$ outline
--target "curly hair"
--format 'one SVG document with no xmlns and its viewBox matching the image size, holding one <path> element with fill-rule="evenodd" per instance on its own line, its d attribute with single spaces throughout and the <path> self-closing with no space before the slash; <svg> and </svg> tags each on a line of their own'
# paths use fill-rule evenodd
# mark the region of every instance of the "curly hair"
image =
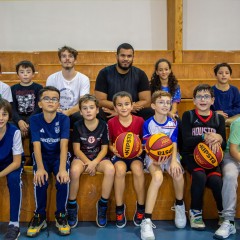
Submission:
<svg viewBox="0 0 240 240">
<path fill-rule="evenodd" d="M 166 59 L 162 59 L 164 58 L 160 59 L 155 63 L 155 64 L 154 72 L 153 73 L 150 81 L 150 85 L 151 93 L 155 92 L 156 91 L 161 90 L 162 86 L 160 78 L 156 73 L 157 69 L 158 69 L 158 65 L 163 62 L 166 62 L 168 64 L 170 71 L 171 69 L 171 63 Z M 172 96 L 174 96 L 175 93 L 178 86 L 178 81 L 172 71 L 171 72 L 168 77 L 168 83 L 169 91 Z"/>
</svg>

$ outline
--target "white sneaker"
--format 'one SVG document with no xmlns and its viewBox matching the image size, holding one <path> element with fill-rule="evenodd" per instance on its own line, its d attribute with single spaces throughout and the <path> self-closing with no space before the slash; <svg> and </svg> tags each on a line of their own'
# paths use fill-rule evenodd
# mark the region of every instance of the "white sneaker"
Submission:
<svg viewBox="0 0 240 240">
<path fill-rule="evenodd" d="M 223 239 L 228 238 L 231 234 L 235 234 L 236 232 L 235 224 L 231 224 L 229 220 L 224 220 L 220 227 L 215 233 L 214 237 L 219 239 Z"/>
<path fill-rule="evenodd" d="M 170 209 L 174 211 L 175 211 L 175 226 L 178 228 L 184 228 L 186 225 L 187 220 L 185 212 L 185 206 L 183 202 L 183 205 L 173 205 L 175 206 Z"/>
<path fill-rule="evenodd" d="M 191 228 L 198 230 L 204 230 L 206 226 L 205 225 L 202 218 L 202 211 L 191 209 L 189 211 L 190 224 Z"/>
<path fill-rule="evenodd" d="M 140 223 L 141 231 L 141 239 L 144 240 L 155 240 L 155 237 L 153 232 L 153 228 L 157 228 L 156 227 L 152 222 L 150 218 L 146 218 L 148 219 L 143 219 L 141 225 Z"/>
</svg>

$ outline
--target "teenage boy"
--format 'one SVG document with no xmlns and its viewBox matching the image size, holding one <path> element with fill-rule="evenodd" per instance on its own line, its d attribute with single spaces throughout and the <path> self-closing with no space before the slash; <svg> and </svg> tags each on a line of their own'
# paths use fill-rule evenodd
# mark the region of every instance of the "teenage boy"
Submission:
<svg viewBox="0 0 240 240">
<path fill-rule="evenodd" d="M 70 228 L 67 221 L 66 208 L 66 204 L 68 195 L 69 183 L 69 176 L 68 172 L 69 168 L 69 161 L 68 144 L 70 124 L 67 116 L 58 112 L 60 94 L 59 90 L 52 86 L 48 86 L 39 91 L 39 106 L 42 110 L 42 113 L 34 115 L 30 119 L 30 127 L 34 149 L 33 163 L 34 177 L 34 185 L 35 183 L 34 191 L 36 206 L 35 213 L 29 225 L 27 232 L 27 236 L 34 237 L 43 229 L 47 227 L 46 218 L 47 191 L 49 175 L 52 171 L 56 178 L 56 190 L 57 188 L 56 205 L 57 209 L 55 213 L 56 226 L 60 235 L 70 235 Z"/>
<path fill-rule="evenodd" d="M 38 96 L 39 92 L 43 87 L 39 84 L 32 81 L 35 71 L 34 65 L 29 61 L 20 61 L 16 66 L 16 71 L 19 78 L 20 79 L 20 83 L 13 85 L 11 88 L 13 99 L 13 121 L 19 128 L 23 137 L 27 136 L 29 132 L 29 117 L 35 113 L 39 112 L 38 101 Z"/>
<path fill-rule="evenodd" d="M 212 190 L 219 214 L 220 222 L 222 218 L 221 213 L 223 209 L 222 204 L 222 197 L 221 193 L 222 189 L 222 182 L 220 165 L 211 169 L 205 169 L 201 167 L 195 162 L 193 154 L 195 148 L 199 143 L 204 141 L 210 148 L 215 153 L 221 145 L 223 150 L 225 149 L 226 145 L 225 122 L 223 116 L 211 111 L 210 108 L 214 101 L 214 96 L 213 89 L 207 84 L 200 84 L 193 90 L 193 101 L 195 106 L 194 110 L 184 112 L 182 119 L 183 144 L 182 149 L 182 157 L 183 163 L 191 175 L 192 182 L 191 187 L 191 203 L 189 213 L 190 222 L 191 228 L 198 230 L 205 230 L 205 225 L 202 218 L 203 199 L 204 191 L 206 186 Z"/>
<path fill-rule="evenodd" d="M 100 200 L 96 203 L 97 213 L 96 222 L 99 227 L 105 227 L 107 224 L 107 208 L 108 200 L 110 196 L 114 180 L 115 169 L 109 158 L 106 157 L 108 150 L 108 129 L 106 123 L 96 117 L 99 110 L 98 105 L 98 100 L 92 95 L 87 94 L 79 99 L 79 106 L 80 112 L 84 119 L 75 122 L 73 130 L 73 148 L 75 157 L 71 164 L 70 177 L 71 181 L 70 186 L 70 190 L 68 204 L 68 222 L 71 228 L 74 228 L 78 222 L 78 206 L 76 200 L 79 188 L 79 180 L 82 173 L 85 172 L 91 176 L 95 175 L 97 171 L 104 174 L 102 185 L 102 192 Z"/>
<path fill-rule="evenodd" d="M 167 92 L 163 91 L 155 91 L 152 96 L 152 102 L 151 107 L 155 110 L 155 115 L 146 121 L 145 122 L 143 128 L 143 143 L 145 144 L 147 139 L 153 134 L 162 133 L 166 134 L 173 142 L 173 151 L 171 157 L 167 158 L 162 158 L 160 157 L 158 162 L 154 161 L 146 154 L 145 159 L 146 166 L 152 177 L 152 179 L 148 189 L 146 200 L 145 214 L 145 218 L 141 224 L 141 240 L 154 240 L 155 238 L 153 231 L 153 225 L 151 220 L 152 214 L 157 197 L 159 189 L 163 181 L 163 173 L 165 170 L 170 174 L 173 179 L 173 183 L 175 192 L 176 200 L 173 208 L 175 211 L 175 224 L 177 228 L 184 228 L 186 224 L 185 206 L 183 201 L 184 187 L 183 169 L 180 163 L 180 156 L 177 151 L 177 142 L 178 130 L 177 123 L 178 122 L 167 116 L 171 109 L 172 101 L 171 94 Z"/>
<path fill-rule="evenodd" d="M 133 175 L 134 188 L 137 196 L 137 200 L 136 209 L 133 219 L 135 225 L 140 226 L 144 215 L 145 205 L 145 188 L 144 181 L 143 160 L 140 155 L 132 159 L 127 159 L 121 158 L 116 149 L 114 145 L 115 140 L 121 133 L 126 132 L 133 132 L 141 138 L 142 136 L 142 129 L 144 121 L 142 118 L 131 114 L 133 108 L 133 104 L 131 95 L 127 92 L 122 91 L 115 94 L 113 99 L 114 108 L 118 115 L 108 121 L 109 133 L 109 149 L 113 155 L 112 162 L 115 168 L 115 175 L 114 186 L 116 206 L 116 226 L 119 228 L 123 228 L 127 222 L 125 212 L 126 207 L 123 201 L 123 197 L 125 188 L 125 182 L 126 172 L 131 170 Z"/>
<path fill-rule="evenodd" d="M 53 86 L 57 88 L 61 93 L 60 98 L 60 106 L 58 110 L 70 117 L 71 125 L 72 127 L 74 122 L 81 119 L 79 111 L 78 102 L 80 98 L 84 95 L 89 93 L 90 89 L 90 85 L 89 78 L 85 75 L 75 70 L 75 66 L 77 59 L 78 52 L 74 49 L 68 46 L 64 46 L 58 50 L 58 57 L 60 62 L 62 66 L 62 70 L 53 74 L 48 77 L 46 84 L 48 86 Z"/>
</svg>

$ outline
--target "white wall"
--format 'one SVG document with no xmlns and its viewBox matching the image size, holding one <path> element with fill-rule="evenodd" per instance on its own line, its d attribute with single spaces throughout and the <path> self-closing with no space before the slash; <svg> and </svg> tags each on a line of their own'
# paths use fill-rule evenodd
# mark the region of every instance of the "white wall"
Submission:
<svg viewBox="0 0 240 240">
<path fill-rule="evenodd" d="M 240 0 L 183 0 L 183 49 L 188 50 L 240 50 Z"/>
<path fill-rule="evenodd" d="M 66 44 L 71 46 L 79 50 L 115 50 L 117 46 L 123 42 L 128 42 L 132 44 L 135 49 L 167 49 L 167 24 L 166 20 L 167 16 L 166 4 L 166 0 L 79 0 L 53 1 L 36 0 L 22 1 L 0 1 L 0 51 L 26 51 L 49 50 L 54 50 Z"/>
<path fill-rule="evenodd" d="M 128 42 L 132 44 L 135 49 L 152 50 L 158 49 L 167 50 L 167 0 L 67 0 L 63 1 L 55 0 L 48 1 L 46 0 L 4 1 L 0 0 L 0 51 L 22 51 L 55 50 L 65 44 L 69 45 L 79 50 L 115 50 L 118 45 L 123 42 Z M 240 0 L 183 0 L 183 49 L 188 50 L 240 50 Z"/>
</svg>

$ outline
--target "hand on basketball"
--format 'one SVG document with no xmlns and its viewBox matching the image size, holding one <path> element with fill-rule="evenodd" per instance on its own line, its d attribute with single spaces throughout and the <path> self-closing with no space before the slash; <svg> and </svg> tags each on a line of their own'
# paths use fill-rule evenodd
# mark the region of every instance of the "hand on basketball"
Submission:
<svg viewBox="0 0 240 240">
<path fill-rule="evenodd" d="M 216 154 L 219 149 L 220 145 L 218 142 L 217 143 L 211 144 L 209 144 L 209 148 L 211 149 L 214 154 Z"/>
<path fill-rule="evenodd" d="M 177 161 L 173 161 L 172 159 L 169 170 L 170 175 L 174 178 L 177 178 L 181 173 L 182 175 L 182 168 Z"/>
<path fill-rule="evenodd" d="M 92 161 L 89 160 L 89 162 L 83 165 L 87 166 L 86 167 L 85 172 L 87 172 L 90 176 L 94 176 L 96 173 L 96 168 L 98 163 L 95 161 L 94 160 Z"/>
<path fill-rule="evenodd" d="M 60 184 L 64 183 L 68 183 L 70 180 L 68 173 L 66 170 L 60 170 L 56 176 L 57 181 L 61 183 Z"/>
<path fill-rule="evenodd" d="M 115 155 L 120 158 L 121 158 L 121 157 L 118 152 L 116 148 L 115 143 L 113 143 L 112 151 L 114 155 Z"/>
<path fill-rule="evenodd" d="M 38 169 L 35 174 L 34 177 L 34 184 L 36 184 L 36 185 L 41 187 L 42 186 L 46 183 L 44 182 L 48 180 L 48 173 L 44 170 L 46 169 Z"/>
<path fill-rule="evenodd" d="M 209 133 L 205 133 L 204 139 L 206 144 L 208 145 L 212 145 L 216 143 L 220 143 L 220 144 L 222 143 L 222 139 L 221 135 L 216 133 L 211 132 Z"/>
</svg>

